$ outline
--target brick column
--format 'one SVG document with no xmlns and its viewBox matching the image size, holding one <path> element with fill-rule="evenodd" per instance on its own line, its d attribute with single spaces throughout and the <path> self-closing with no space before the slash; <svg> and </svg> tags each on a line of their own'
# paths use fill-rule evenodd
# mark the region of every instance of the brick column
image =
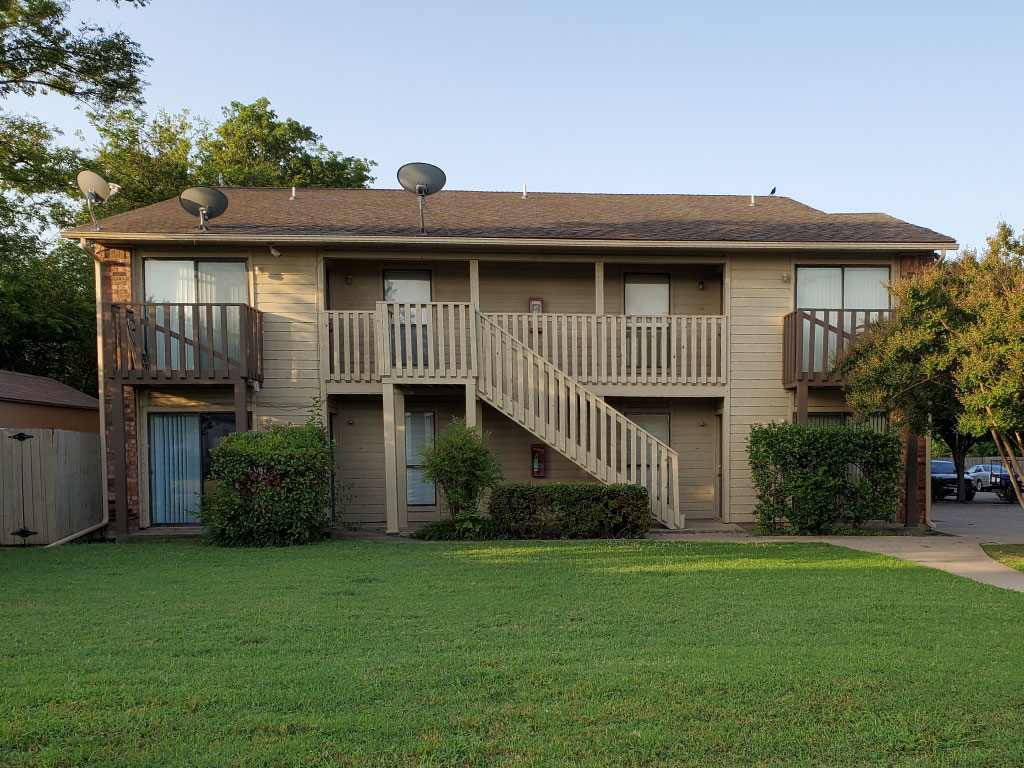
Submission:
<svg viewBox="0 0 1024 768">
<path fill-rule="evenodd" d="M 104 349 L 107 355 L 107 340 L 111 337 L 109 304 L 113 302 L 132 302 L 131 253 L 129 249 L 106 248 L 96 245 L 96 251 L 101 260 L 100 270 Z M 139 481 L 136 402 L 136 390 L 127 386 L 124 390 L 124 447 L 126 458 L 126 504 L 128 512 L 128 531 L 137 530 L 139 526 Z M 104 402 L 106 430 L 107 454 L 105 458 L 108 506 L 111 513 L 111 519 L 106 531 L 109 535 L 117 531 L 115 496 L 114 458 L 119 448 L 113 425 L 113 382 L 108 378 L 104 385 Z"/>
</svg>

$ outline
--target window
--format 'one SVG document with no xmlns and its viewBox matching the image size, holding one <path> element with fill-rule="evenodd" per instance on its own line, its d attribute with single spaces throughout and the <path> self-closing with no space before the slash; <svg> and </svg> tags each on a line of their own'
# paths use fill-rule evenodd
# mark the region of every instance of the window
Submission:
<svg viewBox="0 0 1024 768">
<path fill-rule="evenodd" d="M 869 266 L 865 267 L 797 267 L 797 286 L 796 305 L 800 308 L 827 309 L 886 309 L 890 308 L 889 295 L 885 287 L 890 278 L 889 268 L 885 266 Z"/>
<path fill-rule="evenodd" d="M 421 453 L 423 449 L 432 445 L 434 437 L 435 416 L 433 412 L 405 412 L 407 505 L 436 505 L 436 490 L 434 484 L 424 479 Z"/>
<path fill-rule="evenodd" d="M 152 525 L 200 523 L 201 494 L 209 490 L 208 479 L 212 463 L 211 450 L 219 444 L 224 435 L 235 431 L 235 417 L 233 413 L 150 413 L 149 422 L 150 515 Z"/>
<path fill-rule="evenodd" d="M 417 318 L 417 309 L 400 307 L 396 310 L 392 308 L 388 318 L 392 366 L 403 367 L 407 365 L 414 367 L 427 365 L 427 333 L 426 318 Z M 427 270 L 384 270 L 383 275 L 383 300 L 387 302 L 406 303 L 427 303 L 431 301 L 431 272 Z"/>
<path fill-rule="evenodd" d="M 803 371 L 822 373 L 828 370 L 838 349 L 845 346 L 867 325 L 880 319 L 882 315 L 878 310 L 887 310 L 890 306 L 889 295 L 885 287 L 890 277 L 889 268 L 884 266 L 844 267 L 797 267 L 796 307 L 804 311 L 801 317 L 803 346 L 802 353 Z"/>
<path fill-rule="evenodd" d="M 665 366 L 671 345 L 668 326 L 657 320 L 647 320 L 646 317 L 668 315 L 670 307 L 670 276 L 666 274 L 645 274 L 635 273 L 623 275 L 625 313 L 630 319 L 627 326 L 625 355 L 627 371 L 645 370 L 652 373 Z"/>
<path fill-rule="evenodd" d="M 141 320 L 153 331 L 144 333 L 135 343 L 137 347 L 141 344 L 147 362 L 153 362 L 159 368 L 193 370 L 197 367 L 218 370 L 236 367 L 240 349 L 241 315 L 237 308 L 224 310 L 198 306 L 196 304 L 249 304 L 247 263 L 237 260 L 179 260 L 147 259 L 144 263 L 144 296 L 147 303 L 169 306 L 144 307 Z M 198 362 L 195 354 L 197 349 L 200 353 Z M 225 335 L 228 346 L 224 350 Z M 181 344 L 182 335 L 187 343 Z"/>
</svg>

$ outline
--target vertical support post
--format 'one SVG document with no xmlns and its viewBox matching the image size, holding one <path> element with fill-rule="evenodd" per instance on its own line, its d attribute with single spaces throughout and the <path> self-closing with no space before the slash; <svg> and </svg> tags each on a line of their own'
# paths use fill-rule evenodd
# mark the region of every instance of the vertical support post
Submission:
<svg viewBox="0 0 1024 768">
<path fill-rule="evenodd" d="M 479 310 L 480 306 L 479 266 L 479 260 L 472 258 L 469 262 L 470 301 L 474 310 Z"/>
<path fill-rule="evenodd" d="M 918 443 L 918 436 L 908 429 L 906 441 L 906 463 L 905 512 L 905 527 L 910 528 L 917 526 L 918 498 L 918 462 L 919 458 Z"/>
<path fill-rule="evenodd" d="M 399 534 L 398 477 L 396 435 L 395 388 L 393 383 L 383 382 L 382 389 L 385 478 L 385 495 L 387 530 L 388 534 Z"/>
<path fill-rule="evenodd" d="M 248 431 L 247 392 L 247 385 L 245 380 L 235 381 L 234 388 L 234 403 L 235 425 L 236 433 L 244 433 Z"/>
<path fill-rule="evenodd" d="M 806 381 L 802 381 L 798 383 L 797 392 L 797 420 L 799 425 L 806 427 L 808 424 L 808 385 Z"/>
<path fill-rule="evenodd" d="M 595 277 L 594 281 L 595 287 L 595 315 L 604 315 L 604 297 L 605 293 L 604 286 L 604 262 L 598 261 L 594 263 L 595 271 Z"/>
<path fill-rule="evenodd" d="M 479 431 L 482 427 L 481 422 L 482 410 L 480 401 L 478 399 L 477 384 L 474 379 L 469 379 L 465 385 L 465 422 L 467 426 L 477 429 Z"/>
<path fill-rule="evenodd" d="M 407 473 L 407 455 L 405 410 L 405 392 L 396 386 L 394 394 L 395 426 L 396 482 L 396 493 L 398 526 L 399 530 L 408 530 L 409 525 L 408 514 Z"/>
<path fill-rule="evenodd" d="M 127 495 L 127 465 L 124 408 L 124 386 L 119 382 L 115 381 L 111 391 L 112 407 L 112 451 L 111 460 L 113 465 L 116 526 L 117 542 L 122 543 L 127 542 L 128 532 Z"/>
</svg>

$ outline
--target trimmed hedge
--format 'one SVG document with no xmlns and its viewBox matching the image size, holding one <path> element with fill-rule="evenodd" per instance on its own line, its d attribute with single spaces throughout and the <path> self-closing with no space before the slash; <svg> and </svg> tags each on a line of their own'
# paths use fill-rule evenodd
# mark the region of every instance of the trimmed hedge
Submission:
<svg viewBox="0 0 1024 768">
<path fill-rule="evenodd" d="M 840 426 L 806 427 L 795 424 L 771 424 L 752 426 L 748 448 L 752 479 L 759 498 L 754 513 L 758 521 L 758 533 L 788 532 L 795 534 L 847 533 L 868 520 L 893 521 L 900 496 L 901 445 L 897 435 L 876 433 L 867 429 Z"/>
<path fill-rule="evenodd" d="M 326 538 L 328 521 L 326 510 L 330 507 L 332 470 L 331 445 L 321 420 L 314 416 L 303 426 L 274 426 L 267 430 L 226 435 L 212 453 L 211 479 L 217 481 L 216 487 L 204 496 L 203 517 L 208 539 L 221 546 L 285 546 L 310 543 Z"/>
<path fill-rule="evenodd" d="M 652 519 L 649 494 L 643 486 L 622 484 L 604 485 L 580 482 L 541 484 L 510 484 L 499 486 L 492 491 L 488 507 L 491 523 L 506 538 L 537 539 L 628 538 L 646 538 Z"/>
</svg>

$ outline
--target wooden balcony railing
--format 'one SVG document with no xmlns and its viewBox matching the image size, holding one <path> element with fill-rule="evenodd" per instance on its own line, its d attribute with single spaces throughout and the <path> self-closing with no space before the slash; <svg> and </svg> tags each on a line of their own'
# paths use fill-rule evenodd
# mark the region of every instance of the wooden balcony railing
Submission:
<svg viewBox="0 0 1024 768">
<path fill-rule="evenodd" d="M 841 374 L 829 372 L 835 357 L 849 346 L 872 324 L 888 318 L 891 310 L 835 309 L 814 309 L 800 308 L 784 316 L 783 339 L 783 385 L 788 388 L 803 384 L 815 387 L 834 387 L 842 385 Z"/>
<path fill-rule="evenodd" d="M 699 315 L 640 316 L 569 314 L 493 313 L 483 315 L 526 347 L 582 384 L 653 385 L 722 384 L 727 380 L 726 317 Z M 328 382 L 372 382 L 388 376 L 406 379 L 462 379 L 475 375 L 478 366 L 474 358 L 476 326 L 472 321 L 471 304 L 442 302 L 412 304 L 380 302 L 376 311 L 333 310 L 325 312 L 324 376 Z"/>
<path fill-rule="evenodd" d="M 724 384 L 727 379 L 727 358 L 725 351 L 727 322 L 724 316 L 700 315 L 657 315 L 653 316 L 556 314 L 550 313 L 494 313 L 485 315 L 528 348 L 583 384 L 661 385 L 666 384 Z"/>
<path fill-rule="evenodd" d="M 181 382 L 208 383 L 232 383 L 241 380 L 263 381 L 261 316 L 258 311 L 244 304 L 182 303 L 134 303 L 111 303 L 106 327 L 107 377 L 127 383 L 168 383 Z"/>
</svg>

